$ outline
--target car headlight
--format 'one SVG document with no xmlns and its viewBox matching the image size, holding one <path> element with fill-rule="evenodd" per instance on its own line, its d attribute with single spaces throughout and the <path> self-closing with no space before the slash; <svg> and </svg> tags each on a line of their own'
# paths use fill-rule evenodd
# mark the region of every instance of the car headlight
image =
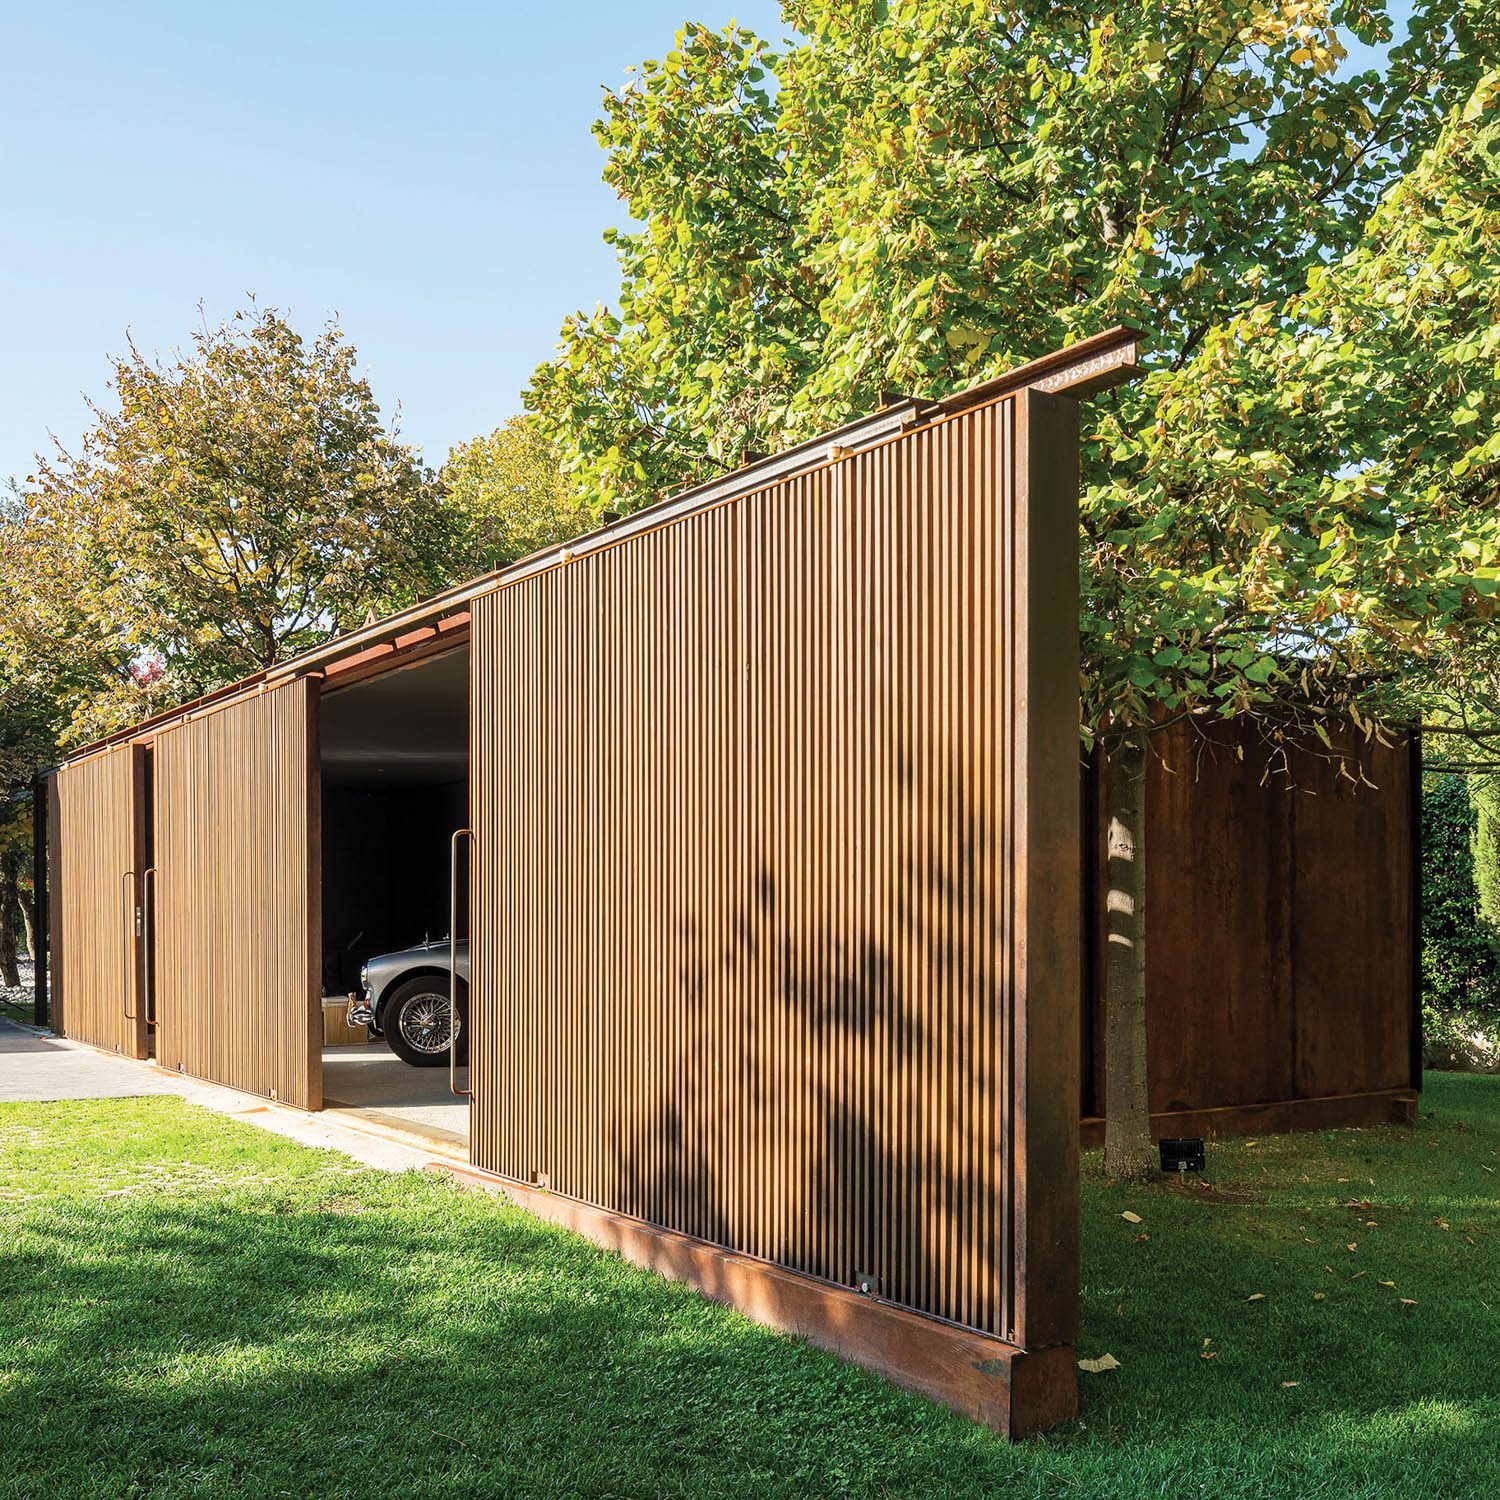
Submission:
<svg viewBox="0 0 1500 1500">
<path fill-rule="evenodd" d="M 368 990 L 368 964 L 363 964 L 361 968 L 359 976 L 360 985 L 362 990 Z"/>
</svg>

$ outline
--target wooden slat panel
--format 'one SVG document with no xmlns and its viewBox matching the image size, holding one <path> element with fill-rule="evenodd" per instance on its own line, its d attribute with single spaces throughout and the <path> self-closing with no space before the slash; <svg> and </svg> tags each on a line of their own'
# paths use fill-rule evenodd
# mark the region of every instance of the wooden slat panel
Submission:
<svg viewBox="0 0 1500 1500">
<path fill-rule="evenodd" d="M 53 1025 L 67 1036 L 138 1058 L 147 1056 L 147 1029 L 141 997 L 140 945 L 135 932 L 135 913 L 144 865 L 140 811 L 144 788 L 144 753 L 128 743 L 59 769 L 55 775 L 50 840 L 52 861 Z"/>
<path fill-rule="evenodd" d="M 155 748 L 156 1000 L 158 1061 L 165 1067 L 308 1109 L 321 1108 L 321 1022 L 319 970 L 319 781 L 316 738 L 316 682 L 300 680 L 220 707 L 158 734 Z"/>
<path fill-rule="evenodd" d="M 1067 1337 L 1076 1303 L 1077 798 L 1048 791 L 1052 767 L 1077 755 L 1074 403 L 1025 394 L 934 425 L 579 558 L 474 600 L 472 631 L 473 1010 L 471 1148 L 474 1164 L 846 1286 L 869 1274 L 893 1302 L 1017 1340 Z M 1025 1295 L 1024 1238 L 1061 1268 Z"/>
</svg>

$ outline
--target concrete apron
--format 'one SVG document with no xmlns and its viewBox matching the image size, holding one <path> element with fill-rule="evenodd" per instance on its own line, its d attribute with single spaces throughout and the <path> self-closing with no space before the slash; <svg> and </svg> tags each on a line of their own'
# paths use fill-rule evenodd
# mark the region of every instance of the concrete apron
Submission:
<svg viewBox="0 0 1500 1500">
<path fill-rule="evenodd" d="M 129 1059 L 0 1018 L 0 1103 L 142 1096 L 169 1094 L 313 1148 L 337 1151 L 371 1168 L 389 1171 L 423 1170 L 466 1161 L 466 1152 L 381 1122 L 369 1121 L 347 1111 L 310 1113 L 158 1068 L 153 1062 Z"/>
</svg>

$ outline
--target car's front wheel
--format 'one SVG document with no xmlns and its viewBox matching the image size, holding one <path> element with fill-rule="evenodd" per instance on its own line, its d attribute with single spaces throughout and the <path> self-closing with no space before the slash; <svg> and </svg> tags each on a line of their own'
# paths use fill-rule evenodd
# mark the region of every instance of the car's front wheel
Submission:
<svg viewBox="0 0 1500 1500">
<path fill-rule="evenodd" d="M 466 1009 L 465 998 L 461 985 L 457 1006 L 450 1008 L 447 976 L 419 975 L 405 982 L 396 989 L 383 1009 L 381 1027 L 390 1048 L 403 1062 L 416 1067 L 448 1066 L 450 1045 L 457 1039 L 459 1065 L 467 1062 Z"/>
</svg>

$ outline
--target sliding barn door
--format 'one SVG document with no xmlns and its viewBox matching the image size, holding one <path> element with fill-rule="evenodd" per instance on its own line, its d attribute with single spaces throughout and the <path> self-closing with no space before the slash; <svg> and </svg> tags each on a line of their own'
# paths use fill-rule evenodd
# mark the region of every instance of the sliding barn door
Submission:
<svg viewBox="0 0 1500 1500">
<path fill-rule="evenodd" d="M 167 1068 L 304 1108 L 321 1108 L 319 774 L 315 683 L 300 679 L 202 714 L 157 736 L 155 775 L 155 979 L 158 1061 Z"/>
<path fill-rule="evenodd" d="M 142 880 L 145 868 L 145 750 L 127 744 L 59 769 L 54 780 L 50 884 L 52 895 L 52 1012 L 56 1029 L 70 1037 L 138 1059 L 147 1056 L 147 1030 L 143 992 L 141 925 Z"/>
<path fill-rule="evenodd" d="M 1078 866 L 1075 407 L 1035 391 L 971 411 L 519 576 L 472 602 L 471 822 L 472 826 L 471 1157 L 477 1166 L 845 1288 L 877 1286 L 882 1300 L 1038 1349 L 1073 1338 L 1077 1287 Z"/>
</svg>

